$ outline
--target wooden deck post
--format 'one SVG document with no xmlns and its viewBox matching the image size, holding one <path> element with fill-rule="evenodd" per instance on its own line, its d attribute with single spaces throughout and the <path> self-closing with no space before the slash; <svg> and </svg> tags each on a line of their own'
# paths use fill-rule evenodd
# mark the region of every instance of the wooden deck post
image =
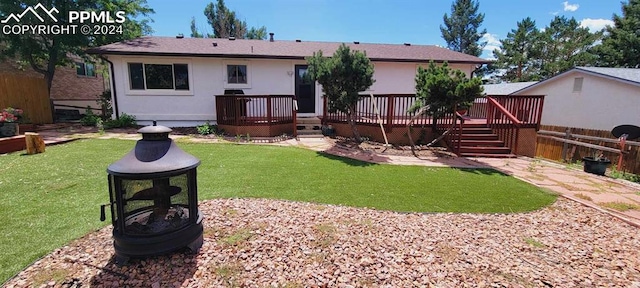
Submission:
<svg viewBox="0 0 640 288">
<path fill-rule="evenodd" d="M 388 95 L 387 100 L 387 110 L 386 125 L 387 131 L 391 131 L 393 124 L 393 120 L 395 116 L 394 113 L 395 107 L 395 100 L 394 95 Z"/>
</svg>

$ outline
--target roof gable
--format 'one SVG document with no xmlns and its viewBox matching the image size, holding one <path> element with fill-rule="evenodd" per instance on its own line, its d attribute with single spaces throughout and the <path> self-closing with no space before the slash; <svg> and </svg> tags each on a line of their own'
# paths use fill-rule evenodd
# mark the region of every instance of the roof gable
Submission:
<svg viewBox="0 0 640 288">
<path fill-rule="evenodd" d="M 525 92 L 529 90 L 566 77 L 572 74 L 579 73 L 583 73 L 585 74 L 612 80 L 640 87 L 640 69 L 632 68 L 617 68 L 595 67 L 576 67 L 550 78 L 513 92 L 510 94 L 516 94 Z"/>
<path fill-rule="evenodd" d="M 124 55 L 184 56 L 199 57 L 259 58 L 284 59 L 303 59 L 322 49 L 324 55 L 332 55 L 340 45 L 340 42 L 274 41 L 238 39 L 234 40 L 217 38 L 191 38 L 157 37 L 148 36 L 110 44 L 87 50 L 91 54 Z M 415 62 L 428 62 L 432 60 L 436 62 L 483 64 L 491 61 L 432 45 L 373 44 L 367 43 L 346 43 L 351 49 L 364 51 L 372 61 Z"/>
</svg>

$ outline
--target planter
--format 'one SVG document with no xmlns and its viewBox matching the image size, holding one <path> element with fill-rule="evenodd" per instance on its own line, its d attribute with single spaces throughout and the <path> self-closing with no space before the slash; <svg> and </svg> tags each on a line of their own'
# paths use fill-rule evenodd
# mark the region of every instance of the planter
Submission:
<svg viewBox="0 0 640 288">
<path fill-rule="evenodd" d="M 584 171 L 585 172 L 604 176 L 606 171 L 606 169 L 611 163 L 610 159 L 604 158 L 594 159 L 594 157 L 583 157 Z"/>
<path fill-rule="evenodd" d="M 27 132 L 36 132 L 36 125 L 34 124 L 26 124 L 23 123 L 19 124 L 19 133 L 25 134 L 23 133 Z"/>
<path fill-rule="evenodd" d="M 2 122 L 4 123 L 0 123 L 0 137 L 10 137 L 15 136 L 19 134 L 19 124 L 14 122 Z"/>
</svg>

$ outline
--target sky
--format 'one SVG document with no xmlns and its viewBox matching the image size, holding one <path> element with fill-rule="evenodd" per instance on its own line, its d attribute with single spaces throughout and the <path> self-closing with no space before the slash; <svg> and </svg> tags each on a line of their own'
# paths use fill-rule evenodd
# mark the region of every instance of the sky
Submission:
<svg viewBox="0 0 640 288">
<path fill-rule="evenodd" d="M 276 40 L 290 40 L 344 42 L 381 43 L 400 44 L 404 43 L 446 46 L 439 28 L 443 23 L 443 14 L 451 14 L 451 0 L 226 0 L 225 4 L 229 9 L 234 10 L 239 18 L 247 22 L 248 26 L 266 26 L 268 32 L 274 32 Z M 569 17 L 573 17 L 583 25 L 595 31 L 613 23 L 611 20 L 614 14 L 621 15 L 621 0 L 575 0 L 569 1 L 547 0 L 480 0 L 479 12 L 485 14 L 485 18 L 479 30 L 487 29 L 483 39 L 487 44 L 481 57 L 493 59 L 492 51 L 500 46 L 499 40 L 506 38 L 508 32 L 517 27 L 517 23 L 528 16 L 535 20 L 538 28 L 545 28 L 556 15 Z M 181 33 L 188 37 L 190 33 L 190 18 L 195 17 L 197 27 L 201 30 L 211 33 L 212 31 L 203 13 L 205 6 L 212 1 L 194 0 L 173 1 L 167 0 L 148 0 L 148 5 L 156 11 L 150 16 L 154 21 L 151 25 L 155 36 L 174 36 Z"/>
</svg>

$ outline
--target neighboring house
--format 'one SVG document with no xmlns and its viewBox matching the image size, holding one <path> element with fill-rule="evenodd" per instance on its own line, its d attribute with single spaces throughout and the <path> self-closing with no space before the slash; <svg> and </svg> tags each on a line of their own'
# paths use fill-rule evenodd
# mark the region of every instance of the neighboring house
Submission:
<svg viewBox="0 0 640 288">
<path fill-rule="evenodd" d="M 508 95 L 512 93 L 521 90 L 538 82 L 535 81 L 533 82 L 523 82 L 507 83 L 491 84 L 487 84 L 483 85 L 484 90 L 484 94 L 489 95 Z"/>
<path fill-rule="evenodd" d="M 610 131 L 616 126 L 624 124 L 630 124 L 640 126 L 640 69 L 619 68 L 577 67 L 551 78 L 526 87 L 511 93 L 511 95 L 546 95 L 542 115 L 541 124 L 557 126 Z"/>
<path fill-rule="evenodd" d="M 324 112 L 321 85 L 305 82 L 303 77 L 307 68 L 305 58 L 320 50 L 327 56 L 331 56 L 341 43 L 329 42 L 241 40 L 227 39 L 162 37 L 143 37 L 136 39 L 103 46 L 87 51 L 92 54 L 98 54 L 112 63 L 114 110 L 117 114 L 127 113 L 136 117 L 144 125 L 155 119 L 167 126 L 193 126 L 209 120 L 217 121 L 215 95 L 241 93 L 248 95 L 295 95 L 298 100 L 298 116 L 319 116 Z M 364 51 L 375 66 L 375 82 L 368 92 L 376 94 L 415 94 L 415 76 L 418 65 L 425 65 L 432 60 L 440 63 L 447 61 L 453 68 L 462 70 L 469 76 L 480 65 L 490 61 L 435 46 L 403 44 L 369 44 L 355 42 L 346 44 L 354 50 Z"/>
<path fill-rule="evenodd" d="M 99 108 L 96 101 L 103 92 L 108 89 L 108 78 L 106 82 L 100 69 L 105 69 L 100 66 L 89 62 L 85 62 L 82 58 L 73 56 L 74 64 L 67 66 L 57 66 L 52 83 L 50 94 L 50 98 L 54 104 L 56 109 L 77 110 L 84 114 L 85 107 L 90 106 L 95 108 Z M 35 71 L 29 66 L 25 66 L 12 59 L 0 62 L 0 73 L 18 74 L 33 77 L 43 78 L 42 74 Z"/>
</svg>

